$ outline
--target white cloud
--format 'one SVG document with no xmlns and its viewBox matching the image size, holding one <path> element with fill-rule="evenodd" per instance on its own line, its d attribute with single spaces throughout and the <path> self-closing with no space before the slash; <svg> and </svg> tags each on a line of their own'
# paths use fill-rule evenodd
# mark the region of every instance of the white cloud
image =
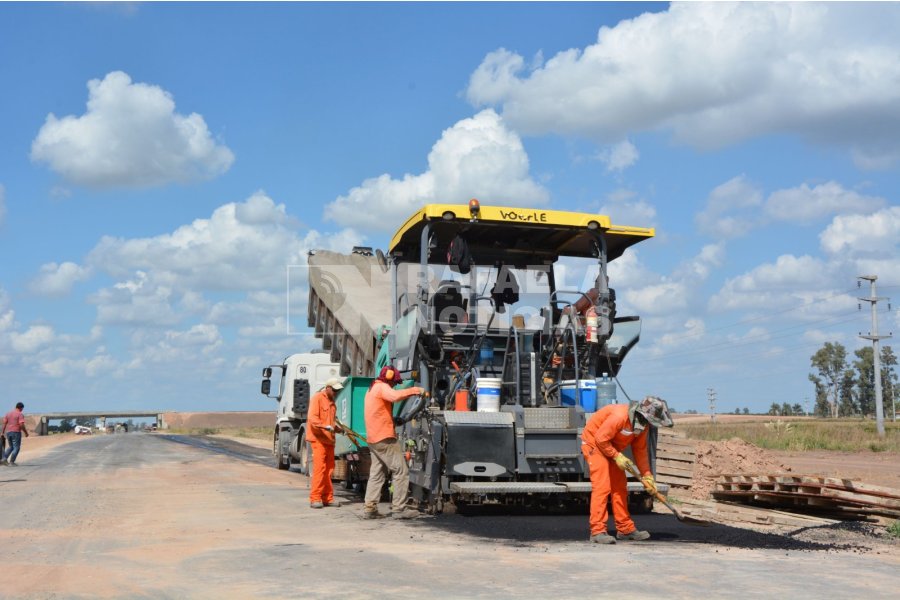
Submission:
<svg viewBox="0 0 900 600">
<path fill-rule="evenodd" d="M 670 314 L 685 310 L 688 306 L 690 291 L 686 283 L 682 281 L 664 281 L 660 283 L 626 291 L 624 297 L 630 305 L 634 307 L 639 315 L 657 315 Z"/>
<path fill-rule="evenodd" d="M 749 272 L 727 280 L 719 292 L 710 299 L 709 305 L 712 310 L 760 309 L 775 310 L 799 306 L 813 294 L 820 294 L 833 289 L 836 283 L 841 281 L 843 277 L 837 266 L 810 256 L 781 255 L 774 262 L 760 265 Z"/>
<path fill-rule="evenodd" d="M 243 300 L 235 302 L 221 301 L 212 306 L 206 317 L 206 321 L 224 326 L 232 325 L 251 326 L 257 327 L 269 322 L 276 318 L 281 318 L 282 324 L 280 334 L 284 334 L 286 330 L 284 323 L 286 304 L 285 294 L 262 290 L 248 293 Z M 308 290 L 292 291 L 292 300 L 298 300 L 291 308 L 300 312 L 305 310 Z"/>
<path fill-rule="evenodd" d="M 75 283 L 87 279 L 90 275 L 90 269 L 83 267 L 71 262 L 65 262 L 60 264 L 54 263 L 43 264 L 40 269 L 40 274 L 31 281 L 28 286 L 31 291 L 37 294 L 49 296 L 64 296 L 70 292 Z"/>
<path fill-rule="evenodd" d="M 11 304 L 8 293 L 2 288 L 0 288 L 0 332 L 4 332 L 10 330 L 15 324 L 15 314 L 11 307 Z"/>
<path fill-rule="evenodd" d="M 405 174 L 402 179 L 394 179 L 388 174 L 369 179 L 325 207 L 325 219 L 347 226 L 356 226 L 391 231 L 415 210 L 425 204 L 433 202 L 450 203 L 465 203 L 471 198 L 478 198 L 483 204 L 532 206 L 547 203 L 549 193 L 529 177 L 529 162 L 519 136 L 509 130 L 494 110 L 485 110 L 472 117 L 461 121 L 443 132 L 441 139 L 435 143 L 428 157 L 429 170 L 419 175 Z"/>
<path fill-rule="evenodd" d="M 681 326 L 659 337 L 655 344 L 650 348 L 649 353 L 652 356 L 658 356 L 672 350 L 686 346 L 698 346 L 697 341 L 703 338 L 706 334 L 706 327 L 704 322 L 698 318 L 688 318 Z"/>
<path fill-rule="evenodd" d="M 113 357 L 103 351 L 92 357 L 76 359 L 65 357 L 61 357 L 41 362 L 40 366 L 42 371 L 49 376 L 57 379 L 76 374 L 82 374 L 88 377 L 96 377 L 119 373 L 121 366 Z"/>
<path fill-rule="evenodd" d="M 223 346 L 223 340 L 217 326 L 208 324 L 198 324 L 185 331 L 179 330 L 170 330 L 165 332 L 162 338 L 154 343 L 147 343 L 148 337 L 138 346 L 133 364 L 162 363 L 175 363 L 182 362 L 189 363 L 215 361 L 223 360 L 212 355 Z"/>
<path fill-rule="evenodd" d="M 759 224 L 758 209 L 762 203 L 762 194 L 744 175 L 740 175 L 718 186 L 710 193 L 705 209 L 697 214 L 695 220 L 698 227 L 701 231 L 717 238 L 726 239 L 738 237 L 747 234 L 754 226 Z"/>
<path fill-rule="evenodd" d="M 620 142 L 602 150 L 598 155 L 599 160 L 606 164 L 607 172 L 620 172 L 635 164 L 639 157 L 639 153 L 636 147 L 628 140 L 624 140 Z"/>
<path fill-rule="evenodd" d="M 97 305 L 97 322 L 103 325 L 159 326 L 172 325 L 178 322 L 179 318 L 172 307 L 173 291 L 171 287 L 160 283 L 151 275 L 143 271 L 137 271 L 133 278 L 115 284 L 111 287 L 99 290 L 88 298 L 89 302 Z"/>
<path fill-rule="evenodd" d="M 601 206 L 598 212 L 609 216 L 614 224 L 621 225 L 629 225 L 645 227 L 650 227 L 654 226 L 657 214 L 654 206 L 650 204 L 630 190 L 620 189 L 608 195 L 606 203 Z"/>
<path fill-rule="evenodd" d="M 831 181 L 811 188 L 805 183 L 797 187 L 777 191 L 771 194 L 765 204 L 765 214 L 776 220 L 807 224 L 815 220 L 832 214 L 865 213 L 881 209 L 885 204 L 885 200 L 881 198 L 861 195 L 854 191 L 845 189 L 838 183 Z"/>
<path fill-rule="evenodd" d="M 155 282 L 164 283 L 176 291 L 197 290 L 256 290 L 284 287 L 286 265 L 306 265 L 306 252 L 313 247 L 345 251 L 362 241 L 362 237 L 348 229 L 333 235 L 325 235 L 310 230 L 303 238 L 296 232 L 296 221 L 287 215 L 284 204 L 277 204 L 262 192 L 258 192 L 242 203 L 229 203 L 217 208 L 209 219 L 198 219 L 168 234 L 147 238 L 124 239 L 104 237 L 89 254 L 87 263 L 116 277 L 127 277 L 132 271 L 141 270 L 152 274 Z"/>
<path fill-rule="evenodd" d="M 33 325 L 23 333 L 13 332 L 10 336 L 11 346 L 17 352 L 23 354 L 30 354 L 35 352 L 51 343 L 54 339 L 55 335 L 53 328 L 47 325 Z"/>
<path fill-rule="evenodd" d="M 867 254 L 897 256 L 898 241 L 900 241 L 900 206 L 893 206 L 868 215 L 844 215 L 835 217 L 832 222 L 820 235 L 820 246 L 830 254 L 835 255 L 845 252 L 853 257 Z"/>
<path fill-rule="evenodd" d="M 900 115 L 895 108 L 900 100 L 900 37 L 900 9 L 894 4 L 858 6 L 838 3 L 687 3 L 673 3 L 667 11 L 639 16 L 599 30 L 596 44 L 561 52 L 544 62 L 528 67 L 521 56 L 503 49 L 489 53 L 471 76 L 466 96 L 474 106 L 501 106 L 504 119 L 518 131 L 527 134 L 555 133 L 590 137 L 604 143 L 616 142 L 631 133 L 650 130 L 672 130 L 676 139 L 700 147 L 716 147 L 768 133 L 796 134 L 811 142 L 847 146 L 861 167 L 883 167 L 895 164 L 900 155 Z"/>
<path fill-rule="evenodd" d="M 286 335 L 289 329 L 287 321 L 282 315 L 271 319 L 265 323 L 240 327 L 238 331 L 239 335 L 256 339 L 270 337 L 278 337 Z"/>
<path fill-rule="evenodd" d="M 677 279 L 686 279 L 693 282 L 701 282 L 707 280 L 715 268 L 721 267 L 724 263 L 725 257 L 725 246 L 721 243 L 716 244 L 709 244 L 702 247 L 698 255 L 684 262 L 677 266 L 673 273 L 673 277 Z"/>
<path fill-rule="evenodd" d="M 32 144 L 31 157 L 34 161 L 46 163 L 69 182 L 95 188 L 142 187 L 209 179 L 226 172 L 235 159 L 229 148 L 214 141 L 202 116 L 196 113 L 185 116 L 176 112 L 173 96 L 158 86 L 133 82 L 125 72 L 110 72 L 103 80 L 88 81 L 89 96 L 85 115 L 58 118 L 51 113 Z"/>
</svg>

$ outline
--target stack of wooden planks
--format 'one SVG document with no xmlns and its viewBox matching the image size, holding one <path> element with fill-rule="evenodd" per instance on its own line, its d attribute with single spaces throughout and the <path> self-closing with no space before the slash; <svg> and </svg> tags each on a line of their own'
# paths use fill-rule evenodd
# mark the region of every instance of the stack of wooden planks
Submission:
<svg viewBox="0 0 900 600">
<path fill-rule="evenodd" d="M 722 475 L 716 482 L 716 488 L 712 493 L 716 500 L 763 505 L 769 507 L 785 508 L 796 511 L 824 514 L 838 518 L 857 518 L 871 516 L 900 517 L 900 490 L 868 484 L 853 480 L 827 477 L 781 474 L 762 475 Z"/>
<path fill-rule="evenodd" d="M 667 484 L 671 487 L 682 488 L 690 488 L 692 484 L 693 471 L 696 458 L 696 451 L 694 442 L 667 429 L 659 429 L 658 434 L 656 456 L 656 478 L 659 482 Z"/>
<path fill-rule="evenodd" d="M 722 523 L 749 523 L 758 525 L 796 527 L 813 527 L 838 523 L 840 521 L 815 516 L 791 513 L 777 510 L 695 499 L 684 500 L 681 506 L 681 510 L 683 514 L 704 520 Z"/>
</svg>

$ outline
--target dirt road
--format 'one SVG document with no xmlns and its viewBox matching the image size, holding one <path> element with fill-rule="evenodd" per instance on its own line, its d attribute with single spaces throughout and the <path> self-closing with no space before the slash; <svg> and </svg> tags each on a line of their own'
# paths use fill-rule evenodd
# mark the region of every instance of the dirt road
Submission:
<svg viewBox="0 0 900 600">
<path fill-rule="evenodd" d="M 17 575 L 3 578 L 0 595 L 41 598 L 446 598 L 574 598 L 620 594 L 635 598 L 803 596 L 893 598 L 900 561 L 899 546 L 851 536 L 844 547 L 835 546 L 830 532 L 788 537 L 726 527 L 690 528 L 661 513 L 637 517 L 638 525 L 655 533 L 651 542 L 592 548 L 587 542 L 586 516 L 443 515 L 410 522 L 361 521 L 359 499 L 352 498 L 342 507 L 313 510 L 308 505 L 306 477 L 265 466 L 265 450 L 206 439 L 197 447 L 146 433 L 88 437 L 20 457 L 21 467 L 0 470 L 0 501 L 5 513 L 0 539 L 4 552 L 3 570 Z"/>
</svg>

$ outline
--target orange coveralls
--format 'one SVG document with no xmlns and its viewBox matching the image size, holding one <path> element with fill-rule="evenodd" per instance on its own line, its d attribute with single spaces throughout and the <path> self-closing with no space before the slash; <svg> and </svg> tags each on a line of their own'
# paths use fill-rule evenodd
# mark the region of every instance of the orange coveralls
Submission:
<svg viewBox="0 0 900 600">
<path fill-rule="evenodd" d="M 582 451 L 589 469 L 592 488 L 590 514 L 591 535 L 607 532 L 608 514 L 607 503 L 611 494 L 616 530 L 622 534 L 628 534 L 636 529 L 628 511 L 627 475 L 615 464 L 614 457 L 631 444 L 635 464 L 643 475 L 651 472 L 647 451 L 647 427 L 636 436 L 628 417 L 628 404 L 615 404 L 605 406 L 594 414 L 585 426 L 582 436 Z"/>
<path fill-rule="evenodd" d="M 335 423 L 336 409 L 335 403 L 327 397 L 325 389 L 314 394 L 310 401 L 307 420 L 307 436 L 313 453 L 310 486 L 310 502 L 322 502 L 327 505 L 334 501 L 334 494 L 331 480 L 335 465 L 334 451 L 335 441 L 335 433 L 322 428 L 328 425 L 334 427 Z"/>
</svg>

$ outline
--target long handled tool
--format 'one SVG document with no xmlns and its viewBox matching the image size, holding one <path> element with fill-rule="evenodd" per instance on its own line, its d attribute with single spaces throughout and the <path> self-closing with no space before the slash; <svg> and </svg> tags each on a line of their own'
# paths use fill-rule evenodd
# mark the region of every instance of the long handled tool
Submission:
<svg viewBox="0 0 900 600">
<path fill-rule="evenodd" d="M 656 499 L 663 503 L 667 508 L 671 510 L 678 520 L 687 524 L 701 526 L 709 526 L 710 522 L 690 516 L 685 515 L 678 509 L 669 503 L 664 496 L 650 486 L 647 482 L 643 481 L 640 474 L 635 465 L 632 463 L 627 465 L 627 471 L 641 481 L 647 491 Z"/>
<path fill-rule="evenodd" d="M 360 448 L 365 444 L 364 438 L 359 434 L 337 419 L 335 419 L 335 423 L 344 431 L 341 432 L 348 437 L 353 444 Z"/>
</svg>

